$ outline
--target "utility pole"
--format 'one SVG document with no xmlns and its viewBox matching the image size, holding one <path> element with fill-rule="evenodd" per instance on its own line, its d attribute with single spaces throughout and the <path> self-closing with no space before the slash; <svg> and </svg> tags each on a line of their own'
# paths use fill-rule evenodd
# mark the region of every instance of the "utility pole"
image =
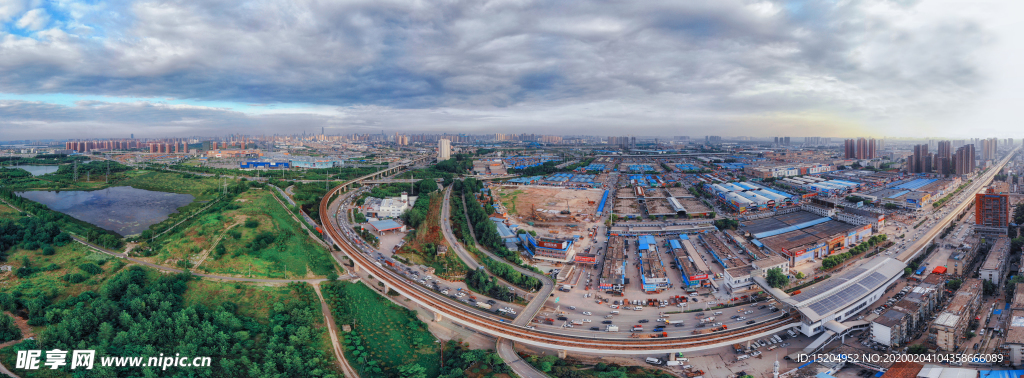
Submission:
<svg viewBox="0 0 1024 378">
<path fill-rule="evenodd" d="M 78 166 L 77 161 L 79 160 L 74 160 L 73 163 L 73 178 L 76 183 L 78 180 Z"/>
<path fill-rule="evenodd" d="M 106 163 L 106 168 L 105 183 L 109 183 L 109 160 L 107 160 Z"/>
</svg>

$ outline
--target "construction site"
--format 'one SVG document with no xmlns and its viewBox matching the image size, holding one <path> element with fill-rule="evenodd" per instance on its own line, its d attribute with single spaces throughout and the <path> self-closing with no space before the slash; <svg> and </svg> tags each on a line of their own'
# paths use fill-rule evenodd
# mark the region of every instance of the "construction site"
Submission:
<svg viewBox="0 0 1024 378">
<path fill-rule="evenodd" d="M 604 194 L 603 190 L 593 189 L 587 190 L 526 186 L 494 187 L 495 202 L 501 204 L 507 212 L 510 220 L 536 227 L 559 227 L 569 224 L 595 222 L 598 218 L 596 214 L 601 200 Z"/>
</svg>

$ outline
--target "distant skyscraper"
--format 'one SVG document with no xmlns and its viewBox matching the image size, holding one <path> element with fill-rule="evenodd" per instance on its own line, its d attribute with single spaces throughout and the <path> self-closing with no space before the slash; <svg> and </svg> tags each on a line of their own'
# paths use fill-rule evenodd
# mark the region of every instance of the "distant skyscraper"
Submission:
<svg viewBox="0 0 1024 378">
<path fill-rule="evenodd" d="M 446 139 L 440 139 L 438 142 L 438 156 L 437 160 L 442 161 L 450 159 L 451 155 L 451 142 Z"/>
</svg>

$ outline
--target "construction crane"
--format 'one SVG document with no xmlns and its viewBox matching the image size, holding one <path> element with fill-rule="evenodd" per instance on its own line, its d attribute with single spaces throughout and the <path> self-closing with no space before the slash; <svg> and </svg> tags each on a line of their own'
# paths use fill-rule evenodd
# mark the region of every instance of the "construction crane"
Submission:
<svg viewBox="0 0 1024 378">
<path fill-rule="evenodd" d="M 570 208 L 569 206 L 569 202 L 570 201 L 566 200 L 567 207 L 566 210 L 561 211 L 560 213 L 563 214 L 571 214 Z"/>
</svg>

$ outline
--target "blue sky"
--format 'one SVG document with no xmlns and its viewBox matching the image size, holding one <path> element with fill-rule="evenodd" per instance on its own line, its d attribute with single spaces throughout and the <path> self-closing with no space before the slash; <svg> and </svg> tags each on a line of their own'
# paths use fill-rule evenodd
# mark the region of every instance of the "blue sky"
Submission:
<svg viewBox="0 0 1024 378">
<path fill-rule="evenodd" d="M 792 1 L 634 2 L 484 1 L 480 2 L 267 0 L 258 2 L 82 1 L 7 0 L 0 4 L 0 134 L 22 139 L 55 135 L 102 137 L 106 134 L 211 135 L 232 132 L 272 133 L 324 127 L 332 132 L 521 132 L 575 134 L 705 135 L 883 136 L 1014 137 L 1023 74 L 1019 72 L 1024 31 L 1013 18 L 1020 10 L 1015 2 L 933 0 Z"/>
</svg>

